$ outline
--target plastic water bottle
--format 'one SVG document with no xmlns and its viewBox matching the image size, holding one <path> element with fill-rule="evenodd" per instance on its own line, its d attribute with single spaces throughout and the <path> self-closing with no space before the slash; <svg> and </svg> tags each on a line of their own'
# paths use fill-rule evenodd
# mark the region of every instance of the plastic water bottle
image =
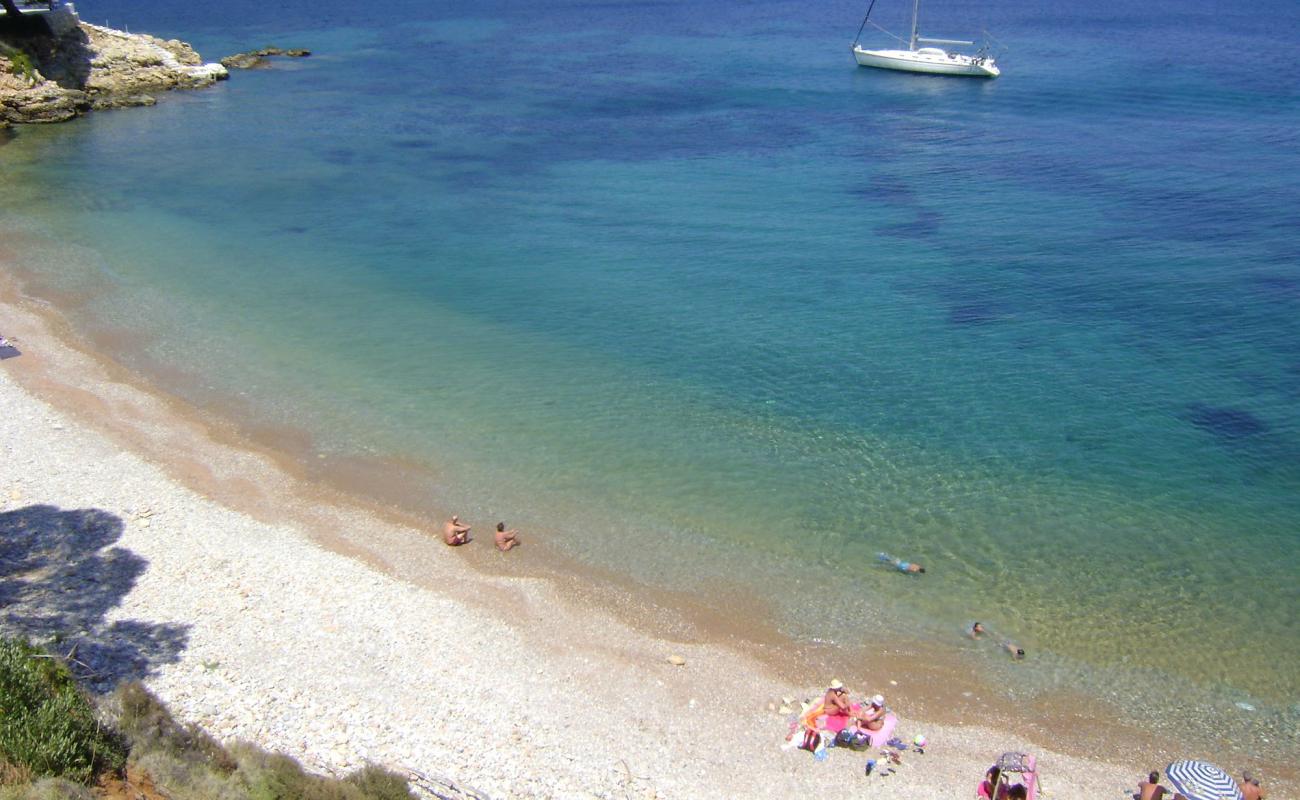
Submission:
<svg viewBox="0 0 1300 800">
<path fill-rule="evenodd" d="M 866 762 L 864 774 L 868 776 L 871 775 L 877 763 L 875 759 L 870 759 Z"/>
</svg>

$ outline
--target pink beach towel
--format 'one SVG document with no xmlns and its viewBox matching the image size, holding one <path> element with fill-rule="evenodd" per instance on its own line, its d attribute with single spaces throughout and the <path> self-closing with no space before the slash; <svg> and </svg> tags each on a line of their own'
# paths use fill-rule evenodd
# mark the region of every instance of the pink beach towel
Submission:
<svg viewBox="0 0 1300 800">
<path fill-rule="evenodd" d="M 831 732 L 837 734 L 844 730 L 854 719 L 849 715 L 822 715 L 817 720 L 817 727 Z M 851 704 L 851 711 L 856 713 L 861 710 L 861 704 Z"/>
<path fill-rule="evenodd" d="M 897 725 L 897 716 L 891 712 L 886 714 L 883 726 L 880 730 L 874 731 L 866 731 L 870 736 L 871 746 L 875 748 L 883 747 L 892 737 Z"/>
</svg>

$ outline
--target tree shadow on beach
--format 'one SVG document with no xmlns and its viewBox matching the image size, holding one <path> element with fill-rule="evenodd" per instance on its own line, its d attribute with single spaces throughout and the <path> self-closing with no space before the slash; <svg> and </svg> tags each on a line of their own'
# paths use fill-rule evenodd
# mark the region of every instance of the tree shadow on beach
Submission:
<svg viewBox="0 0 1300 800">
<path fill-rule="evenodd" d="M 107 621 L 107 613 L 121 602 L 147 567 L 146 560 L 124 548 L 111 546 L 121 537 L 125 523 L 117 516 L 99 509 L 62 510 L 51 505 L 33 505 L 0 513 L 0 634 L 28 639 L 68 658 L 69 667 L 95 692 L 108 692 L 121 680 L 145 678 L 161 665 L 176 662 L 188 643 L 189 626 L 129 620 Z"/>
</svg>

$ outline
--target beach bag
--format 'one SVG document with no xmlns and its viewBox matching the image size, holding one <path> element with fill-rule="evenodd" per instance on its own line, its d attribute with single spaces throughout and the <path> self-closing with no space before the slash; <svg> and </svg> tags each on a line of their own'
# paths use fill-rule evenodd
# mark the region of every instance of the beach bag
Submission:
<svg viewBox="0 0 1300 800">
<path fill-rule="evenodd" d="M 839 732 L 835 740 L 836 746 L 847 747 L 852 750 L 858 751 L 866 749 L 871 746 L 871 741 L 870 734 L 864 731 L 846 729 Z"/>
<path fill-rule="evenodd" d="M 821 737 L 817 730 L 813 729 L 806 729 L 804 733 L 803 740 L 799 748 L 810 751 L 815 751 L 819 746 Z"/>
</svg>

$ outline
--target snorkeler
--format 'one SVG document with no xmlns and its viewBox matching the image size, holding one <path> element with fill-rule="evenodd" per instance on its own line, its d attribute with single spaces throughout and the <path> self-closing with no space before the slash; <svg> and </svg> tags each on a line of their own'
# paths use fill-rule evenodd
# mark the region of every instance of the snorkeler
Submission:
<svg viewBox="0 0 1300 800">
<path fill-rule="evenodd" d="M 925 568 L 916 563 L 901 560 L 883 552 L 878 553 L 878 561 L 891 566 L 906 574 L 923 574 L 926 572 Z"/>
</svg>

